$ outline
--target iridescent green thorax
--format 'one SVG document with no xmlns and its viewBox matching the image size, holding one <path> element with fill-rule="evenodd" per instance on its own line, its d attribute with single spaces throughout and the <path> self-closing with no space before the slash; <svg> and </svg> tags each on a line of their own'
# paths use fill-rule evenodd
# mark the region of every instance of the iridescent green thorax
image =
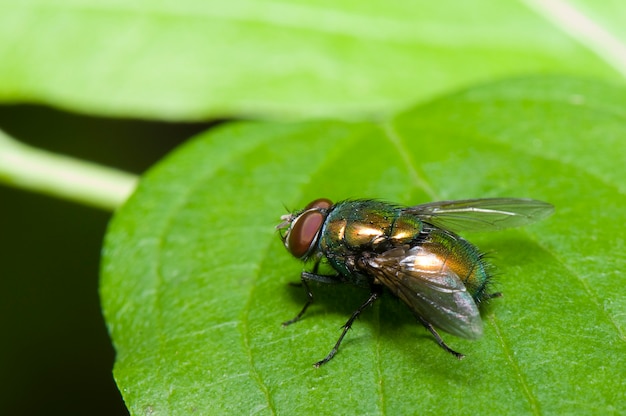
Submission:
<svg viewBox="0 0 626 416">
<path fill-rule="evenodd" d="M 366 249 L 376 252 L 381 252 L 398 245 L 407 243 L 417 238 L 422 228 L 422 223 L 417 217 L 404 215 L 400 207 L 378 201 L 363 200 L 363 201 L 344 202 L 336 204 L 328 215 L 321 235 L 320 248 L 324 254 L 328 254 L 330 250 L 344 252 L 348 254 L 355 250 L 362 250 Z"/>
</svg>

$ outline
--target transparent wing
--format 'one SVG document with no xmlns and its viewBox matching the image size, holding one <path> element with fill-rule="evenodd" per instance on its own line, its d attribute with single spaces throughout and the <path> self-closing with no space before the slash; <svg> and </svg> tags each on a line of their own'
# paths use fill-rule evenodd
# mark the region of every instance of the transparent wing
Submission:
<svg viewBox="0 0 626 416">
<path fill-rule="evenodd" d="M 449 333 L 468 339 L 477 339 L 482 335 L 483 327 L 478 307 L 460 279 L 450 268 L 446 266 L 445 261 L 438 257 L 421 246 L 411 247 L 406 246 L 393 249 L 366 261 L 368 271 L 409 306 L 411 310 L 433 325 Z"/>
<path fill-rule="evenodd" d="M 511 198 L 486 198 L 484 199 L 475 199 L 434 202 L 405 208 L 405 212 L 417 215 L 425 222 L 454 231 L 481 231 L 498 230 L 506 228 L 523 226 L 541 220 L 554 212 L 554 206 L 545 202 L 531 199 Z"/>
</svg>

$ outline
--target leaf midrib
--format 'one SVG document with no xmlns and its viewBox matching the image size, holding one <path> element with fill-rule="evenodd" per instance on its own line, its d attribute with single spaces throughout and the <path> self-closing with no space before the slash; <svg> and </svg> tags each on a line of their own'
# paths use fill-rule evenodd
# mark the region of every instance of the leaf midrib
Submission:
<svg viewBox="0 0 626 416">
<path fill-rule="evenodd" d="M 579 11 L 571 4 L 562 0 L 521 0 L 523 4 L 556 27 L 583 46 L 591 51 L 603 61 L 613 68 L 624 77 L 626 77 L 626 44 L 592 19 Z"/>
</svg>

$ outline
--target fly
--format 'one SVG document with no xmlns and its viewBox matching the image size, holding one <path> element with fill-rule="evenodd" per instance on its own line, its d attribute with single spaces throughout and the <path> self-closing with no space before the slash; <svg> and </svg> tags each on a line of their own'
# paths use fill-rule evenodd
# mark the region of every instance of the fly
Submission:
<svg viewBox="0 0 626 416">
<path fill-rule="evenodd" d="M 339 338 L 329 354 L 314 365 L 318 368 L 333 358 L 346 334 L 357 317 L 377 300 L 386 289 L 405 303 L 419 322 L 429 330 L 440 347 L 460 359 L 465 356 L 447 346 L 435 328 L 468 339 L 477 339 L 483 334 L 483 325 L 479 311 L 479 304 L 501 294 L 489 293 L 490 267 L 477 247 L 455 233 L 462 231 L 487 231 L 527 225 L 549 216 L 555 209 L 550 203 L 530 199 L 506 198 L 474 199 L 436 202 L 407 207 L 375 200 L 351 200 L 335 203 L 322 197 L 311 202 L 303 210 L 282 216 L 282 221 L 276 228 L 281 231 L 281 238 L 287 250 L 296 258 L 314 263 L 311 270 L 302 272 L 301 281 L 307 295 L 307 300 L 301 311 L 292 319 L 283 323 L 286 327 L 300 319 L 314 300 L 308 282 L 342 283 L 366 287 L 370 292 L 368 297 L 346 322 Z M 334 273 L 320 274 L 319 269 L 322 262 L 328 264 Z"/>
</svg>

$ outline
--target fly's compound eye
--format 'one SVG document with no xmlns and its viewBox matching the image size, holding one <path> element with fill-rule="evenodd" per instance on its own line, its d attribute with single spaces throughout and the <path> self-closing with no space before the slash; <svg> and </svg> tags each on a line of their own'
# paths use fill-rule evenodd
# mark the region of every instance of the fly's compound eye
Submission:
<svg viewBox="0 0 626 416">
<path fill-rule="evenodd" d="M 331 208 L 333 204 L 329 199 L 324 198 L 320 198 L 315 200 L 311 202 L 306 206 L 304 210 L 315 209 L 323 209 L 327 210 Z"/>
<path fill-rule="evenodd" d="M 288 251 L 296 258 L 303 258 L 311 251 L 316 241 L 325 219 L 325 214 L 315 209 L 311 209 L 304 212 L 294 220 L 288 233 L 285 239 L 285 245 Z"/>
</svg>

